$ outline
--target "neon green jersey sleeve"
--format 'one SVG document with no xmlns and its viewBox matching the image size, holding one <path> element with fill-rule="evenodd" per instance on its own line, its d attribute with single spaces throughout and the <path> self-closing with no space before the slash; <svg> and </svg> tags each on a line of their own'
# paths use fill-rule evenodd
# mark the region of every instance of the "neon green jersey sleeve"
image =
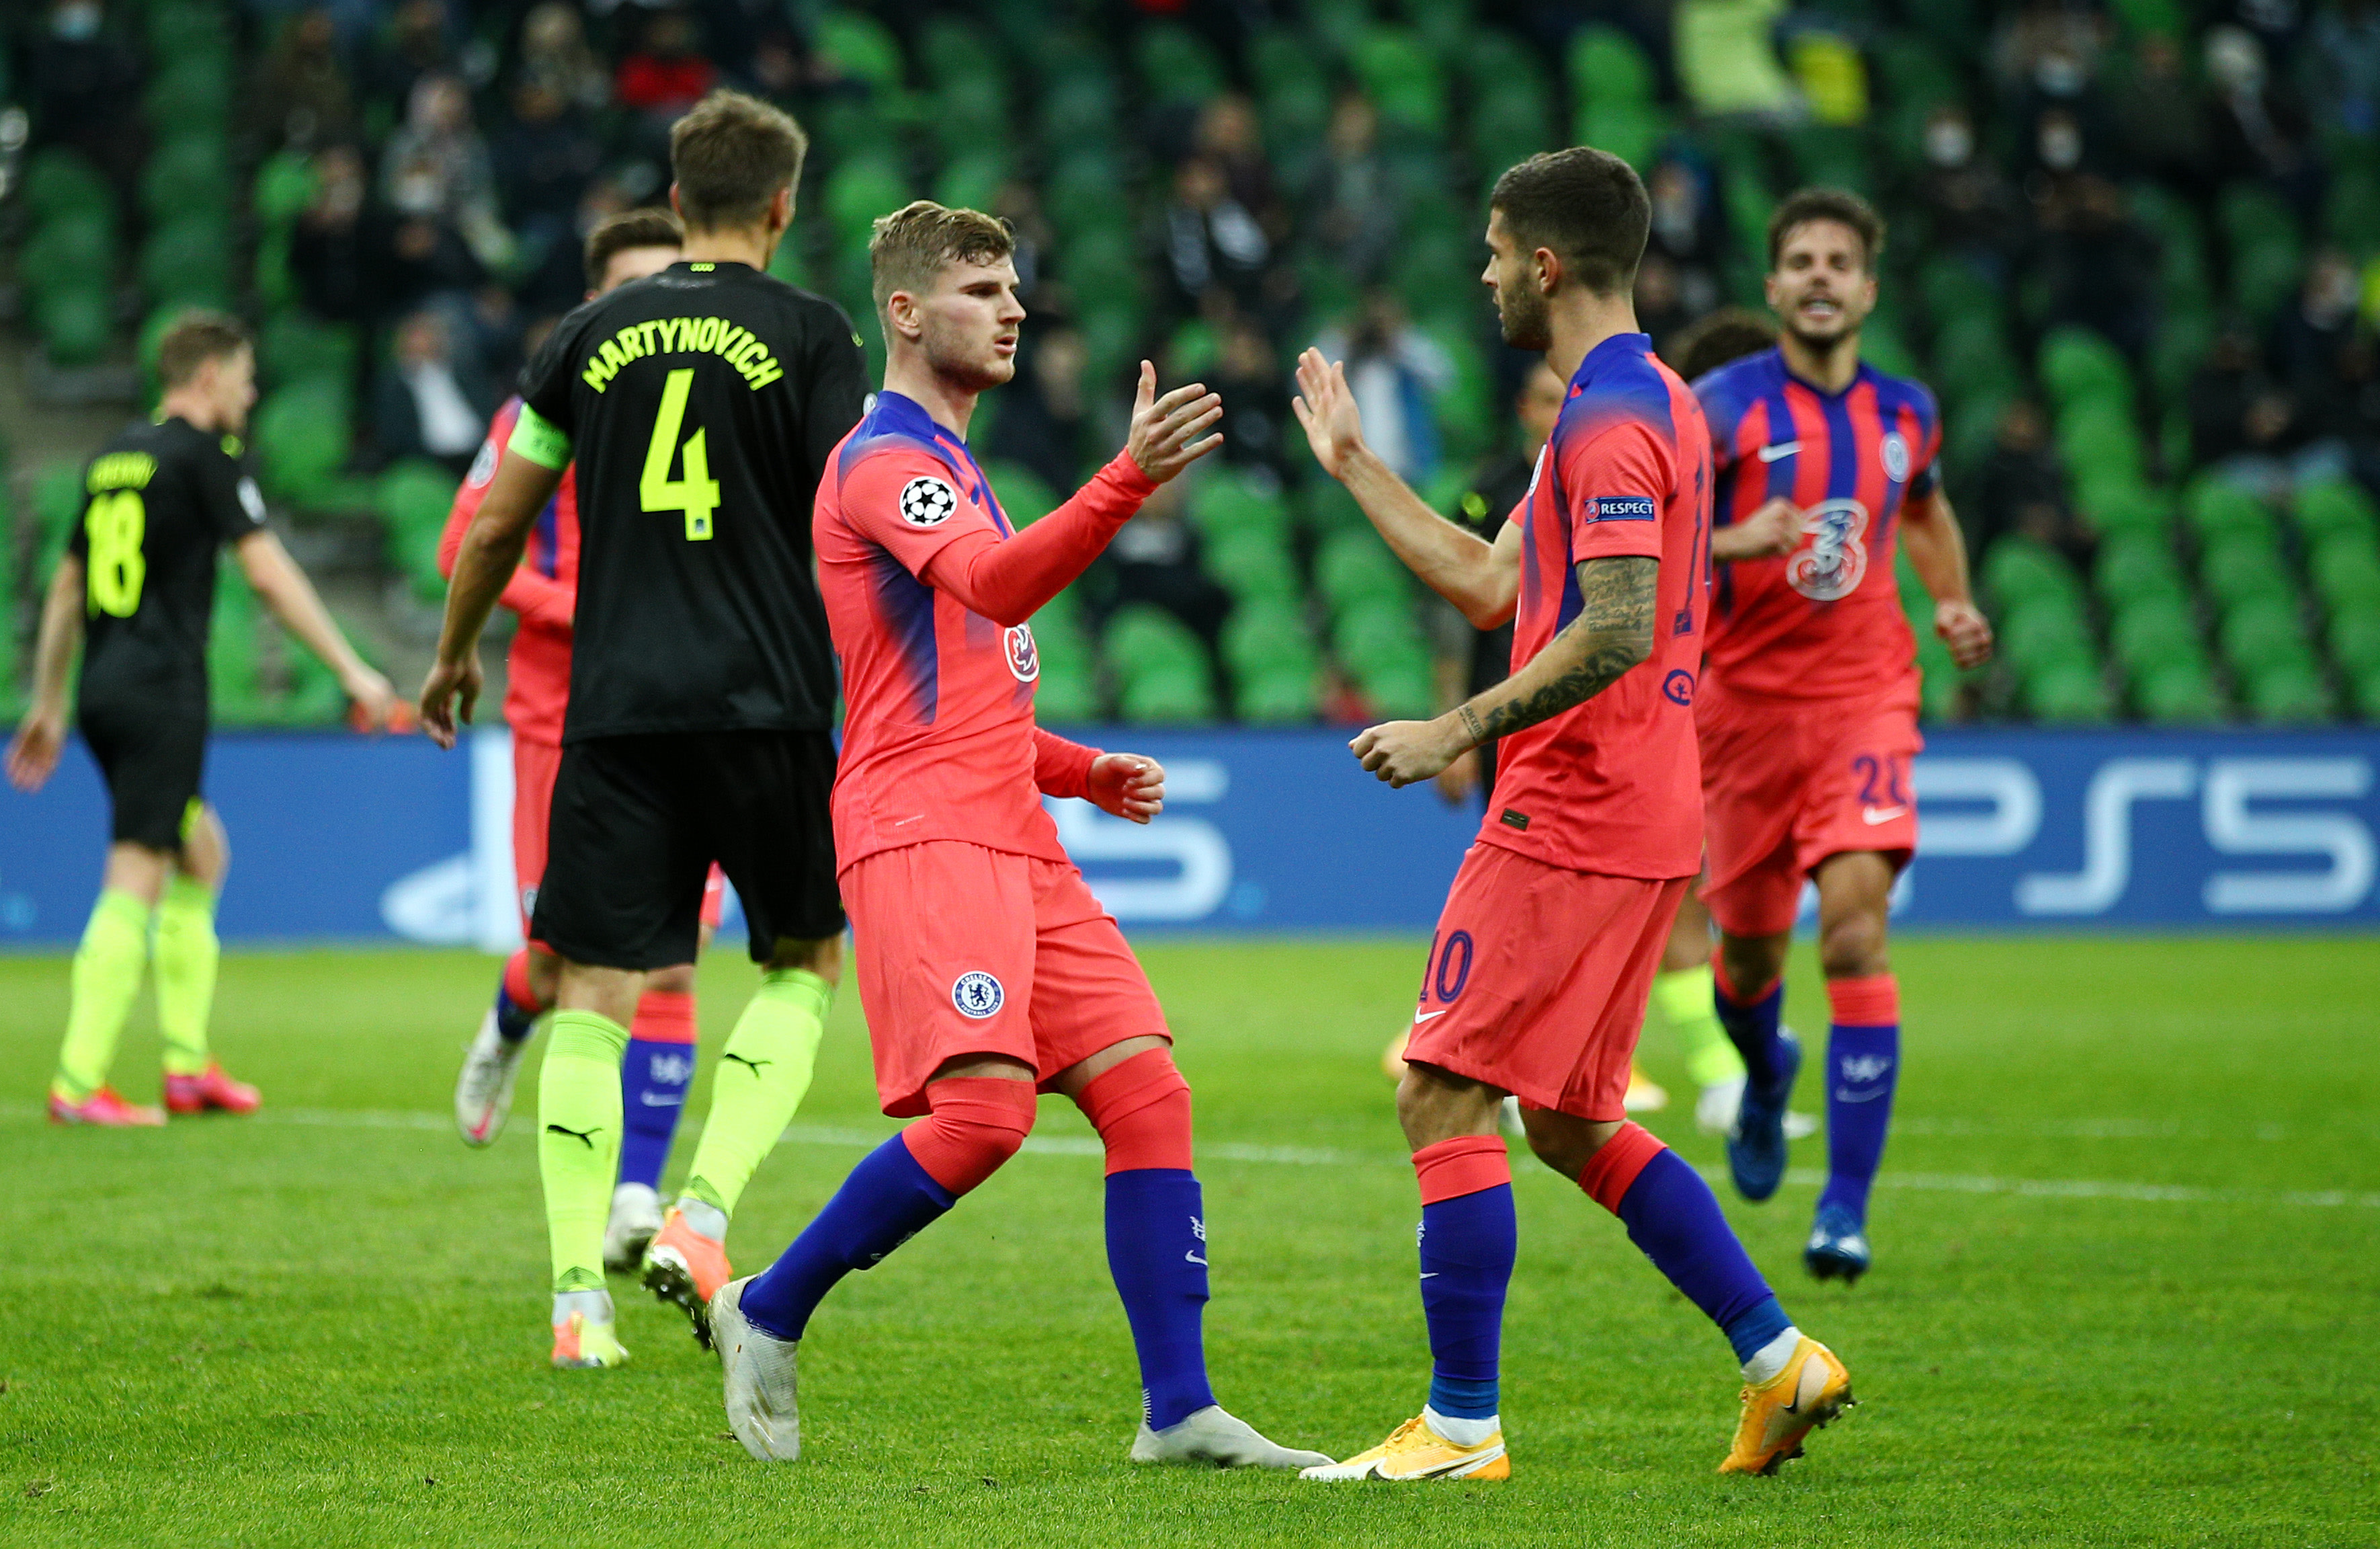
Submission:
<svg viewBox="0 0 2380 1549">
<path fill-rule="evenodd" d="M 511 450 L 527 459 L 547 469 L 558 470 L 567 466 L 572 457 L 572 442 L 570 436 L 524 402 L 508 444 Z"/>
</svg>

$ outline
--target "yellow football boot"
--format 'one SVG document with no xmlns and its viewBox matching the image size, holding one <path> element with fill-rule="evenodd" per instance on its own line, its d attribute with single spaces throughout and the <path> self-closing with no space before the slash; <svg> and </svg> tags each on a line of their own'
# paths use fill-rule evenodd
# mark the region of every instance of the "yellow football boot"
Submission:
<svg viewBox="0 0 2380 1549">
<path fill-rule="evenodd" d="M 1300 1478 L 1314 1480 L 1364 1480 L 1413 1481 L 1444 1479 L 1499 1481 L 1509 1479 L 1512 1470 L 1500 1429 L 1485 1442 L 1473 1446 L 1461 1446 L 1437 1434 L 1419 1415 L 1398 1427 L 1382 1444 L 1339 1463 L 1302 1469 Z"/>
<path fill-rule="evenodd" d="M 1803 1335 L 1782 1370 L 1767 1382 L 1742 1389 L 1742 1411 L 1730 1452 L 1719 1467 L 1720 1473 L 1772 1474 L 1786 1460 L 1803 1456 L 1802 1441 L 1812 1429 L 1828 1424 L 1854 1403 L 1846 1368 L 1828 1348 Z"/>
<path fill-rule="evenodd" d="M 617 1341 L 613 1323 L 595 1321 L 583 1312 L 572 1311 L 565 1321 L 552 1324 L 554 1341 L 551 1360 L 552 1366 L 561 1369 L 591 1369 L 615 1367 L 628 1363 L 629 1352 Z"/>
</svg>

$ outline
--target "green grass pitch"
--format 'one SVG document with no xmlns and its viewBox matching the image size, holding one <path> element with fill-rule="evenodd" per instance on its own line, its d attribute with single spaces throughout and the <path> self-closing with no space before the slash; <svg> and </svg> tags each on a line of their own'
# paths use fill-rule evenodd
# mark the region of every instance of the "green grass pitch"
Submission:
<svg viewBox="0 0 2380 1549">
<path fill-rule="evenodd" d="M 443 1119 L 457 1053 L 491 987 L 491 959 L 420 952 L 237 954 L 224 963 L 216 1042 L 230 1066 L 265 1089 L 265 1114 L 116 1134 L 45 1128 L 37 1105 L 67 1003 L 63 958 L 0 957 L 0 1543 L 40 1544 L 1270 1544 L 2371 1543 L 2379 1539 L 2380 1372 L 2380 939 L 1925 940 L 1902 944 L 1908 1069 L 1873 1224 L 1879 1268 L 1852 1290 L 1808 1283 L 1796 1255 L 1814 1194 L 1806 1170 L 1767 1207 L 1727 1206 L 1797 1321 L 1846 1357 L 1863 1403 L 1776 1480 L 1718 1478 L 1737 1388 L 1725 1344 L 1637 1255 L 1616 1223 L 1531 1161 L 1515 1167 L 1524 1244 L 1505 1332 L 1509 1484 L 1392 1488 L 1131 1468 L 1123 1458 L 1138 1400 L 1127 1331 L 1105 1274 L 1092 1138 L 1071 1106 L 1045 1102 L 1037 1143 L 943 1223 L 832 1297 L 805 1341 L 803 1461 L 765 1470 L 726 1437 L 715 1367 L 667 1312 L 615 1282 L 632 1366 L 613 1373 L 549 1371 L 531 1082 L 500 1146 L 468 1153 Z M 1417 1409 L 1427 1372 L 1411 1240 L 1418 1208 L 1376 1057 L 1411 1006 L 1420 943 L 1159 945 L 1145 952 L 1195 1088 L 1214 1267 L 1208 1342 L 1223 1402 L 1280 1439 L 1350 1453 Z M 741 1266 L 762 1266 L 880 1135 L 856 994 L 844 994 L 808 1104 L 748 1193 L 730 1243 Z M 1656 1023 L 1644 1062 L 1680 1096 L 1652 1125 L 1701 1165 L 1721 1157 L 1694 1128 L 1673 1040 Z M 717 1048 L 753 976 L 723 952 L 705 968 L 704 1043 Z M 142 1010 L 117 1067 L 128 1095 L 154 1095 L 153 1037 Z M 1788 1010 L 1818 1044 L 1824 1006 L 1803 952 Z"/>
</svg>

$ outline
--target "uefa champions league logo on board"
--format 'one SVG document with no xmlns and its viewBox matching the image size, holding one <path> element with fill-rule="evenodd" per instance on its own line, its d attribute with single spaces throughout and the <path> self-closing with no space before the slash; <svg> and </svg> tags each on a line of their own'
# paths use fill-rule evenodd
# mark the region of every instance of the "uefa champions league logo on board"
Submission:
<svg viewBox="0 0 2380 1549">
<path fill-rule="evenodd" d="M 1823 502 L 1803 515 L 1803 531 L 1813 541 L 1787 561 L 1786 579 L 1795 591 L 1815 601 L 1832 602 L 1853 592 L 1864 578 L 1868 557 L 1863 540 L 1870 519 L 1865 509 L 1857 500 L 1840 499 Z"/>
</svg>

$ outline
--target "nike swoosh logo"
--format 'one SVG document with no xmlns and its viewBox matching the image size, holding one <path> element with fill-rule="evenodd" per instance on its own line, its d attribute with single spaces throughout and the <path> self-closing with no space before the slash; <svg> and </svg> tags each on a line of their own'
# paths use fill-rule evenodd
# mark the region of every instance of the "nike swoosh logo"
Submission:
<svg viewBox="0 0 2380 1549">
<path fill-rule="evenodd" d="M 1875 1101 L 1887 1095 L 1883 1090 L 1875 1090 L 1863 1093 L 1854 1093 L 1845 1089 L 1838 1088 L 1833 1094 L 1836 1101 L 1853 1104 L 1862 1104 Z"/>
<path fill-rule="evenodd" d="M 1184 1251 L 1185 1262 L 1204 1267 L 1208 1264 L 1207 1261 L 1194 1252 Z"/>
<path fill-rule="evenodd" d="M 1417 1013 L 1415 1018 L 1415 1025 L 1447 1014 L 1446 1008 L 1438 1011 L 1424 1013 Z"/>
<path fill-rule="evenodd" d="M 684 1101 L 683 1096 L 656 1099 L 651 1093 L 639 1093 L 639 1101 L 645 1106 L 681 1106 Z"/>
<path fill-rule="evenodd" d="M 1876 825 L 1892 821 L 1905 814 L 1908 810 L 1905 806 L 1895 806 L 1888 808 L 1864 807 L 1862 813 L 1863 821 L 1869 825 Z"/>
<path fill-rule="evenodd" d="M 1418 1278 L 1425 1279 L 1437 1277 L 1440 1272 L 1423 1272 Z"/>
<path fill-rule="evenodd" d="M 1770 463 L 1799 452 L 1803 444 L 1798 440 L 1765 445 L 1757 452 L 1758 459 L 1765 464 Z"/>
</svg>

